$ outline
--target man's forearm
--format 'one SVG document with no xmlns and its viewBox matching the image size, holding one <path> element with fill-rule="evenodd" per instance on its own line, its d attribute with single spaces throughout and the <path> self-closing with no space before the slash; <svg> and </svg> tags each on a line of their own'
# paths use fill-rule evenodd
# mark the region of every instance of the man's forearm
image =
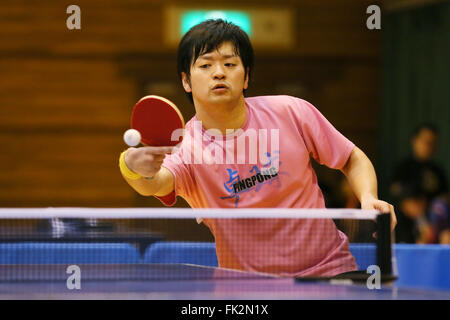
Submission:
<svg viewBox="0 0 450 320">
<path fill-rule="evenodd" d="M 341 170 L 345 175 L 353 191 L 361 203 L 365 197 L 372 197 L 376 199 L 378 198 L 377 191 L 377 179 L 376 175 L 375 170 L 371 162 L 368 158 L 359 148 L 355 146 L 345 166 Z"/>
<path fill-rule="evenodd" d="M 345 175 L 353 191 L 361 204 L 361 209 L 368 210 L 376 210 L 385 213 L 389 213 L 391 218 L 391 232 L 395 228 L 397 221 L 395 211 L 393 206 L 386 202 L 378 199 L 377 188 L 377 179 L 374 167 L 368 158 L 359 148 L 355 147 L 350 156 L 345 166 L 341 170 Z"/>
</svg>

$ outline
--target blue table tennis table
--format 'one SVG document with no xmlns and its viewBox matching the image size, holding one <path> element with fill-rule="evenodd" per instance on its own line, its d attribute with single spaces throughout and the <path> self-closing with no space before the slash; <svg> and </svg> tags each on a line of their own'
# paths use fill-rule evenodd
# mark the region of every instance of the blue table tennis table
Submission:
<svg viewBox="0 0 450 320">
<path fill-rule="evenodd" d="M 0 299 L 27 300 L 67 299 L 122 300 L 128 299 L 179 300 L 341 300 L 450 300 L 450 291 L 433 291 L 398 287 L 394 285 L 382 285 L 381 289 L 368 289 L 365 284 L 360 284 L 313 282 L 299 282 L 292 278 L 282 278 L 269 275 L 244 272 L 226 269 L 188 264 L 91 264 L 79 265 L 81 289 L 68 289 L 67 282 L 68 277 L 67 270 L 68 265 L 60 264 L 42 265 L 0 265 Z"/>
</svg>

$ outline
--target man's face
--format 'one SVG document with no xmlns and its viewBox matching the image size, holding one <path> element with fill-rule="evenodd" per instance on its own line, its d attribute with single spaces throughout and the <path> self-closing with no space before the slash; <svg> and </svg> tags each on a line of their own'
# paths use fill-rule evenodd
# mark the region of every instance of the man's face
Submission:
<svg viewBox="0 0 450 320">
<path fill-rule="evenodd" d="M 413 138 L 412 144 L 415 157 L 420 160 L 429 160 L 433 155 L 436 149 L 437 142 L 437 138 L 436 134 L 432 131 L 428 129 L 424 128 Z"/>
<path fill-rule="evenodd" d="M 248 85 L 248 74 L 246 77 L 244 68 L 241 59 L 235 52 L 233 44 L 229 42 L 224 42 L 214 51 L 200 55 L 196 61 L 191 65 L 189 81 L 186 74 L 182 73 L 183 85 L 187 92 L 192 92 L 193 99 L 201 104 L 226 104 L 238 101 L 243 93 L 243 89 L 247 89 Z"/>
</svg>

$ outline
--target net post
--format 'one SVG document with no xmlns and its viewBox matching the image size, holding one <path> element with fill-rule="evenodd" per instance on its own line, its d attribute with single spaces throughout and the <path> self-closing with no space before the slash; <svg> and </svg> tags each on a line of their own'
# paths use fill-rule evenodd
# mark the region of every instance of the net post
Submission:
<svg viewBox="0 0 450 320">
<path fill-rule="evenodd" d="M 390 213 L 382 213 L 377 216 L 377 232 L 376 243 L 377 241 L 376 254 L 377 264 L 379 267 L 382 275 L 392 275 L 392 265 L 391 254 L 392 256 L 391 247 L 391 226 Z"/>
</svg>

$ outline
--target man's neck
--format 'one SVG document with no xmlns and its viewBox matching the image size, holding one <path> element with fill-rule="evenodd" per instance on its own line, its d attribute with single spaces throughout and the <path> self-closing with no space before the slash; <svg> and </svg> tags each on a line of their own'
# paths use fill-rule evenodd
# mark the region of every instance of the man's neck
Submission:
<svg viewBox="0 0 450 320">
<path fill-rule="evenodd" d="M 221 130 L 219 131 L 224 135 L 231 132 L 226 130 L 236 130 L 243 127 L 247 117 L 246 113 L 246 109 L 244 97 L 242 96 L 240 100 L 236 103 L 230 104 L 221 104 L 204 106 L 200 105 L 201 106 L 196 107 L 196 114 L 198 120 L 202 121 L 202 125 L 205 130 L 214 129 Z"/>
</svg>

